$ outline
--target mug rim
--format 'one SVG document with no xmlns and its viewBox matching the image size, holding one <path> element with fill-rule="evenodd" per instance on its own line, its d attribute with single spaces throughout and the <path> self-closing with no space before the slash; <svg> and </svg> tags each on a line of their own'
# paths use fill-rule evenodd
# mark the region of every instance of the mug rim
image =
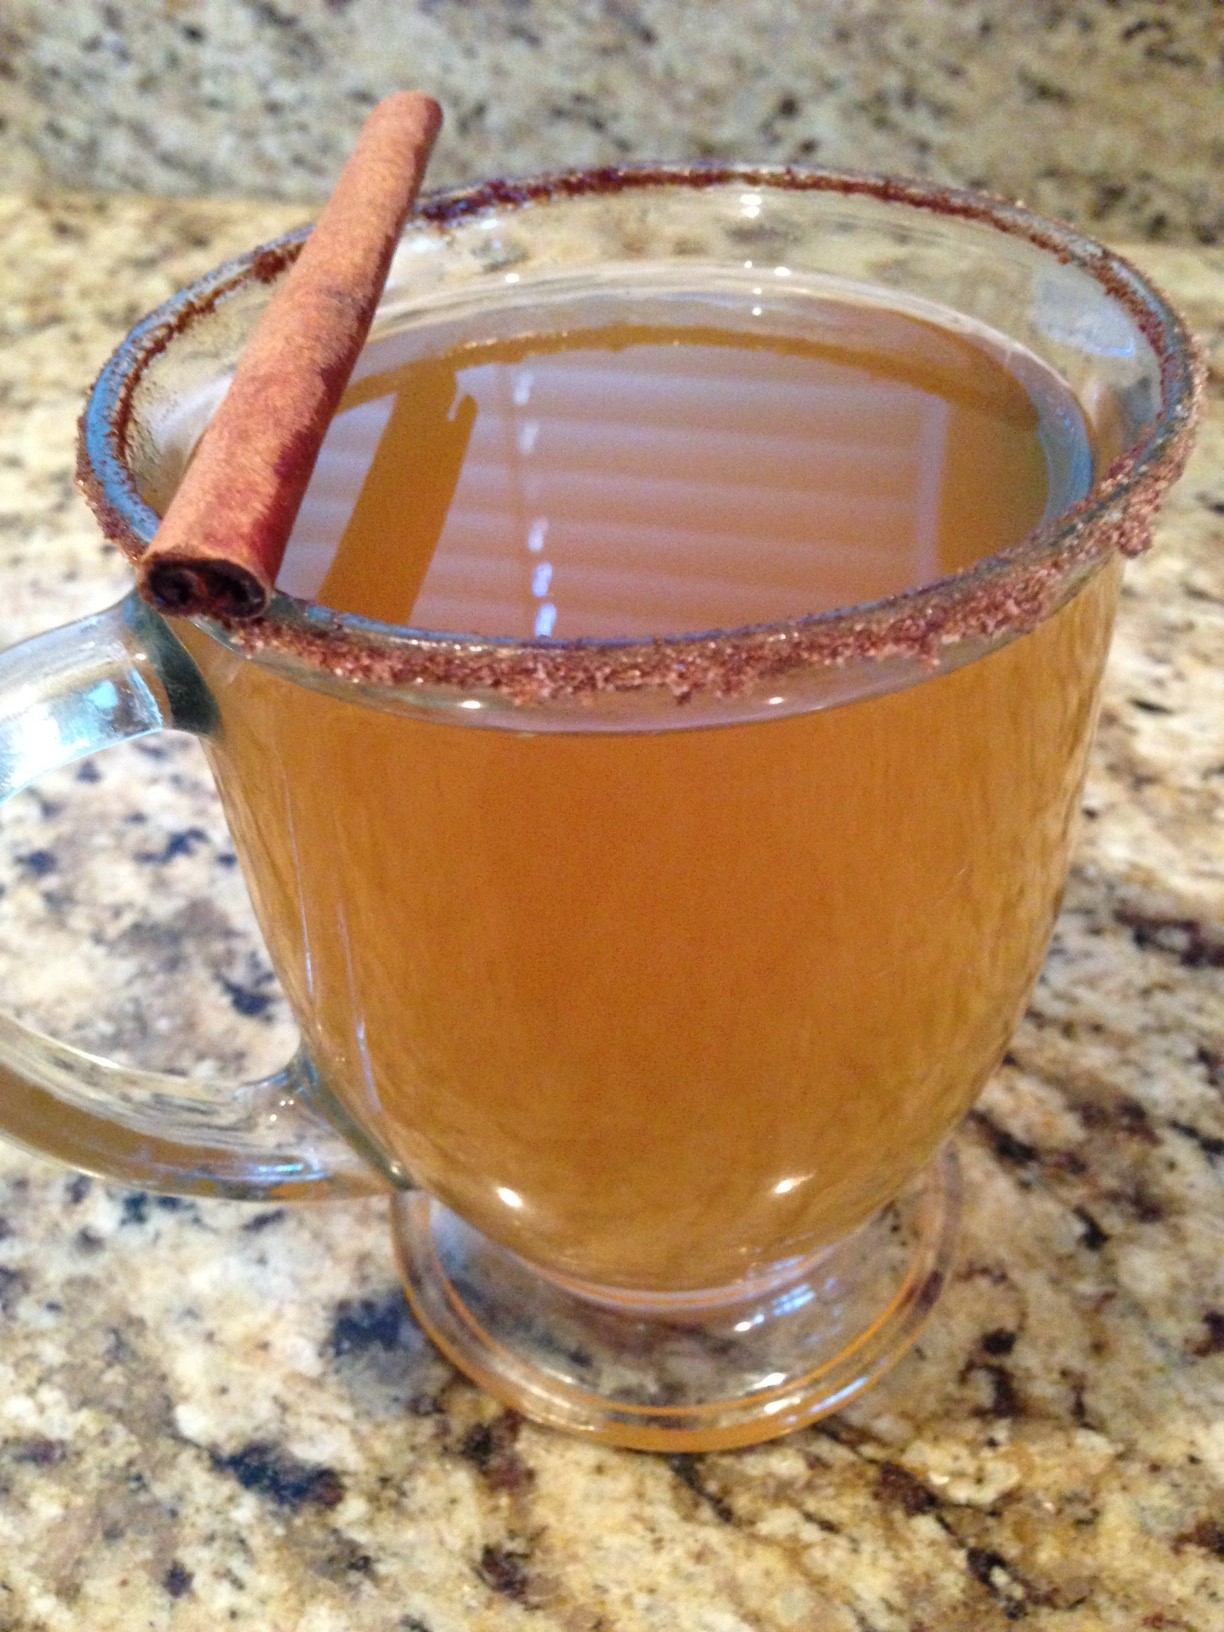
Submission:
<svg viewBox="0 0 1224 1632">
<path fill-rule="evenodd" d="M 1081 499 L 1016 543 L 959 571 L 876 601 L 731 628 L 609 639 L 520 638 L 426 630 L 335 610 L 276 590 L 265 612 L 253 619 L 193 618 L 191 622 L 241 655 L 293 672 L 399 690 L 420 687 L 491 693 L 517 704 L 659 689 L 684 702 L 702 690 L 731 697 L 797 669 L 823 670 L 917 660 L 929 670 L 961 662 L 1036 627 L 1069 599 L 1109 555 L 1138 555 L 1150 542 L 1152 516 L 1189 455 L 1204 370 L 1194 337 L 1158 288 L 1125 258 L 1071 227 L 984 192 L 877 173 L 714 162 L 603 167 L 481 183 L 425 195 L 404 229 L 401 242 L 423 228 L 438 234 L 487 214 L 649 189 L 711 190 L 727 186 L 860 197 L 995 229 L 1087 274 L 1103 293 L 1119 303 L 1156 354 L 1160 377 L 1160 406 L 1138 435 L 1092 483 Z M 295 258 L 311 229 L 305 225 L 221 264 L 171 297 L 135 325 L 102 367 L 79 422 L 77 480 L 107 537 L 135 562 L 151 540 L 161 519 L 138 490 L 126 457 L 134 394 L 147 366 L 195 322 L 249 282 L 272 283 Z"/>
</svg>

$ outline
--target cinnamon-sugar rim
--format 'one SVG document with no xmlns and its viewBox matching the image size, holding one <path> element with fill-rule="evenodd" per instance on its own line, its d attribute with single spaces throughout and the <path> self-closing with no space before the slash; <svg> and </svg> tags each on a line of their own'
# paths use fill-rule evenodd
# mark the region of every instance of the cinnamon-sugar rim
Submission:
<svg viewBox="0 0 1224 1632">
<path fill-rule="evenodd" d="M 1164 296 L 1125 259 L 1073 229 L 1001 199 L 973 191 L 886 176 L 778 166 L 704 164 L 607 168 L 485 183 L 423 197 L 406 232 L 424 225 L 439 231 L 482 214 L 639 189 L 746 187 L 870 197 L 992 227 L 1083 270 L 1126 310 L 1153 349 L 1160 369 L 1161 406 L 1138 438 L 1073 506 L 1011 547 L 952 575 L 876 602 L 740 628 L 642 638 L 534 640 L 424 631 L 344 613 L 277 591 L 263 616 L 248 620 L 193 620 L 233 649 L 261 661 L 301 663 L 334 677 L 395 689 L 423 686 L 494 693 L 521 705 L 602 692 L 661 690 L 683 700 L 700 690 L 734 696 L 799 669 L 908 658 L 939 666 L 942 652 L 966 642 L 985 648 L 1034 628 L 1062 604 L 1112 552 L 1134 555 L 1149 547 L 1153 514 L 1189 456 L 1203 371 L 1193 339 Z M 153 536 L 160 519 L 138 492 L 125 458 L 135 390 L 146 366 L 195 321 L 249 281 L 271 282 L 293 261 L 310 229 L 305 226 L 223 264 L 164 303 L 132 329 L 99 374 L 80 421 L 77 480 L 108 537 L 135 561 Z"/>
</svg>

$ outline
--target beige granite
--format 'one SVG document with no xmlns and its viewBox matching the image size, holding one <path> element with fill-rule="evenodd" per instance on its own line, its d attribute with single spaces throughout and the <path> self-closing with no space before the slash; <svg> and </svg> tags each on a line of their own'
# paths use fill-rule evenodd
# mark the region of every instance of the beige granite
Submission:
<svg viewBox="0 0 1224 1632">
<path fill-rule="evenodd" d="M 426 0 L 408 6 L 393 0 L 152 0 L 126 5 L 94 0 L 8 0 L 0 10 L 0 187 L 69 186 L 183 194 L 229 193 L 311 199 L 326 192 L 364 112 L 378 95 L 407 84 L 432 89 L 449 113 L 431 174 L 437 183 L 579 164 L 714 156 L 908 172 L 988 186 L 1116 236 L 1217 243 L 1224 234 L 1219 176 L 1224 159 L 1224 16 L 1215 0 Z"/>
<path fill-rule="evenodd" d="M 1148 557 L 1131 566 L 1077 864 L 1044 976 L 1009 1057 L 960 1139 L 969 1184 L 960 1268 L 920 1346 L 866 1402 L 837 1418 L 764 1449 L 670 1460 L 605 1450 L 522 1425 L 448 1369 L 418 1333 L 397 1291 L 381 1202 L 285 1211 L 128 1194 L 0 1146 L 0 1627 L 9 1632 L 216 1632 L 784 1632 L 1141 1632 L 1217 1632 L 1224 1623 L 1224 678 L 1224 251 L 1145 247 L 1134 251 L 1214 345 L 1213 417 Z M 276 1064 L 290 1038 L 196 746 L 169 739 L 124 749 L 44 783 L 6 808 L 0 828 L 0 981 L 8 1001 L 67 1036 L 151 1065 L 192 1062 L 223 1075 Z M 0 214 L 0 640 L 10 641 L 107 602 L 127 580 L 70 487 L 74 418 L 91 373 L 134 315 L 228 252 L 288 224 L 292 208 L 232 203 L 6 198 Z"/>
</svg>

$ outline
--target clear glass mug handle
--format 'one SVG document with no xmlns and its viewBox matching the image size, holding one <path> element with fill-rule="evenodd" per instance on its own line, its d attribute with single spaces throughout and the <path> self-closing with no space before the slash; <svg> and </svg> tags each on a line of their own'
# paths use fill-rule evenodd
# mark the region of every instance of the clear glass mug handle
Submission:
<svg viewBox="0 0 1224 1632">
<path fill-rule="evenodd" d="M 165 1191 L 251 1200 L 321 1199 L 372 1193 L 405 1183 L 363 1140 L 358 1129 L 342 1126 L 335 1106 L 323 1113 L 318 1079 L 303 1049 L 274 1076 L 236 1086 L 129 1069 L 62 1044 L 0 1013 L 0 1133 L 33 1150 L 119 1181 Z M 213 721 L 213 703 L 191 659 L 167 627 L 133 594 L 111 609 L 0 652 L 0 801 L 6 800 L 42 774 L 115 744 L 171 727 L 205 735 Z"/>
</svg>

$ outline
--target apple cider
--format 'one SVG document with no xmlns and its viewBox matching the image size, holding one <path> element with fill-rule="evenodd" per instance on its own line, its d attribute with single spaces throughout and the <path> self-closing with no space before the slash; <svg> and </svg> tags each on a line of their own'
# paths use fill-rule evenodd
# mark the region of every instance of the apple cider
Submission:
<svg viewBox="0 0 1224 1632">
<path fill-rule="evenodd" d="M 714 1287 L 846 1234 L 931 1157 L 996 1066 L 1037 975 L 1063 883 L 1119 576 L 1111 564 L 1038 629 L 951 673 L 815 711 L 702 728 L 662 729 L 535 729 L 526 704 L 517 730 L 381 710 L 293 683 L 188 628 L 185 636 L 218 704 L 221 725 L 209 748 L 273 960 L 324 1080 L 353 1118 L 422 1185 L 481 1230 L 551 1271 L 603 1286 L 658 1291 Z M 554 303 L 546 323 L 427 344 L 428 330 L 391 328 L 372 339 L 328 435 L 281 572 L 280 588 L 331 607 L 422 630 L 542 641 L 639 639 L 781 621 L 900 594 L 1005 549 L 1080 498 L 1092 479 L 1092 442 L 1072 392 L 1029 353 L 964 322 L 835 291 L 808 301 L 802 324 L 750 292 L 624 302 L 605 292 Z"/>
</svg>

